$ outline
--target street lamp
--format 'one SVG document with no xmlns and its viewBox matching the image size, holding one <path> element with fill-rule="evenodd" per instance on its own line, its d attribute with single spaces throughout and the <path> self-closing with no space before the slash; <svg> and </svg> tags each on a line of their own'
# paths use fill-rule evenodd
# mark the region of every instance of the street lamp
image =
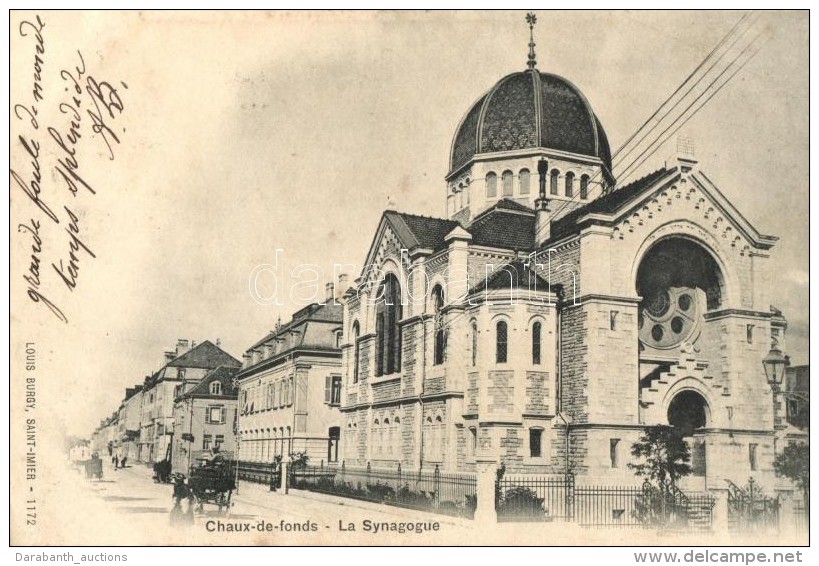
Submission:
<svg viewBox="0 0 819 566">
<path fill-rule="evenodd" d="M 766 376 L 766 379 L 771 388 L 773 405 L 773 422 L 774 434 L 773 443 L 774 455 L 776 455 L 776 431 L 778 426 L 777 407 L 777 401 L 776 396 L 781 392 L 781 386 L 783 382 L 786 368 L 789 364 L 789 358 L 783 355 L 782 351 L 778 348 L 778 344 L 773 343 L 771 349 L 762 362 Z"/>
<path fill-rule="evenodd" d="M 768 383 L 771 387 L 773 394 L 779 393 L 784 377 L 786 367 L 789 361 L 787 357 L 783 355 L 775 343 L 769 352 L 762 361 Z"/>
</svg>

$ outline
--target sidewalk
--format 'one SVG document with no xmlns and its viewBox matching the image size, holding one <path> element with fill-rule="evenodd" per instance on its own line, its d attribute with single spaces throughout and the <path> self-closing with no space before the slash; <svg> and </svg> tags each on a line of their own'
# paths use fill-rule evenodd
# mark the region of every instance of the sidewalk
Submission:
<svg viewBox="0 0 819 566">
<path fill-rule="evenodd" d="M 466 518 L 449 516 L 428 511 L 407 508 L 320 493 L 303 490 L 291 489 L 286 495 L 280 491 L 271 492 L 268 485 L 246 482 L 240 482 L 238 491 L 234 494 L 237 500 L 245 502 L 258 502 L 263 498 L 281 502 L 290 498 L 307 500 L 319 503 L 363 511 L 383 516 L 382 520 L 425 521 L 435 521 L 443 524 L 470 529 L 475 529 L 474 521 Z"/>
</svg>

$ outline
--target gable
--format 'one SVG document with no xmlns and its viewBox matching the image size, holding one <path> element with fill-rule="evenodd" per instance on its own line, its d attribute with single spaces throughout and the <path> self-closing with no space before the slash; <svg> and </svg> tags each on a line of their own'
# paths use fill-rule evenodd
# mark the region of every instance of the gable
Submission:
<svg viewBox="0 0 819 566">
<path fill-rule="evenodd" d="M 553 226 L 552 235 L 554 241 L 578 233 L 587 226 L 596 225 L 613 226 L 612 238 L 623 239 L 637 227 L 650 223 L 654 224 L 677 217 L 696 222 L 707 229 L 710 234 L 725 241 L 732 247 L 738 247 L 744 251 L 751 248 L 762 250 L 770 249 L 779 238 L 761 234 L 719 190 L 703 172 L 697 170 L 681 176 L 679 169 L 667 169 L 663 168 L 629 185 L 600 198 L 558 220 Z"/>
</svg>

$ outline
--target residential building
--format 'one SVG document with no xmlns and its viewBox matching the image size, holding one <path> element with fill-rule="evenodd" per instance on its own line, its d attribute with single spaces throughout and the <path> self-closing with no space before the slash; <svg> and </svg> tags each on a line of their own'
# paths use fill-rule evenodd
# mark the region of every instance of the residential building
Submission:
<svg viewBox="0 0 819 566">
<path fill-rule="evenodd" d="M 313 463 L 338 461 L 341 419 L 339 408 L 341 401 L 341 352 L 339 346 L 341 338 L 342 306 L 335 303 L 331 285 L 325 304 L 317 303 L 306 306 L 294 314 L 289 322 L 277 327 L 245 352 L 241 371 L 236 376 L 239 383 L 239 460 L 254 462 L 273 462 L 275 456 L 287 456 L 296 452 L 305 452 Z"/>
<path fill-rule="evenodd" d="M 237 385 L 234 377 L 240 368 L 227 366 L 221 366 L 206 374 L 202 379 L 191 388 L 177 396 L 174 403 L 173 416 L 174 428 L 172 466 L 173 471 L 187 474 L 191 465 L 195 465 L 198 460 L 218 453 L 229 459 L 234 459 L 236 448 L 235 431 L 237 415 Z M 178 383 L 177 387 L 181 392 L 185 386 Z"/>
<path fill-rule="evenodd" d="M 146 378 L 143 385 L 139 459 L 144 462 L 156 462 L 170 457 L 171 438 L 174 433 L 173 411 L 175 399 L 193 387 L 211 371 L 221 366 L 228 367 L 239 367 L 242 363 L 211 342 L 206 340 L 198 345 L 181 338 L 174 349 L 166 352 L 164 365 L 157 371 Z"/>
<path fill-rule="evenodd" d="M 116 450 L 120 458 L 126 458 L 132 462 L 137 462 L 139 454 L 139 445 L 142 410 L 142 391 L 143 385 L 139 384 L 131 388 L 127 388 L 118 412 L 118 423 L 116 443 Z"/>
</svg>

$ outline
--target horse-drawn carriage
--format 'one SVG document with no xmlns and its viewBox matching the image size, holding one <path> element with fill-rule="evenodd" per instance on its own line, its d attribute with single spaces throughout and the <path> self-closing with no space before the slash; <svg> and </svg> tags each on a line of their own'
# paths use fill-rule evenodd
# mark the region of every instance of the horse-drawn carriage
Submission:
<svg viewBox="0 0 819 566">
<path fill-rule="evenodd" d="M 218 455 L 212 458 L 201 458 L 190 468 L 186 488 L 174 487 L 174 498 L 180 500 L 186 496 L 199 512 L 202 512 L 206 503 L 216 505 L 220 512 L 228 512 L 230 508 L 232 492 L 236 487 L 235 478 L 236 470 L 235 463 Z M 176 486 L 184 485 L 184 478 L 177 476 Z"/>
<path fill-rule="evenodd" d="M 96 478 L 98 480 L 102 480 L 103 474 L 102 461 L 95 452 L 91 459 L 82 461 L 86 479 Z"/>
</svg>

